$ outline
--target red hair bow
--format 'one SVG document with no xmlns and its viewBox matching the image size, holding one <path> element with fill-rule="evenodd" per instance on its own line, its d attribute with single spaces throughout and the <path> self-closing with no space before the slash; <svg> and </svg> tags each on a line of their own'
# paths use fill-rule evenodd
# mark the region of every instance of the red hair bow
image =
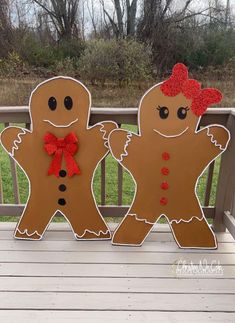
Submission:
<svg viewBox="0 0 235 323">
<path fill-rule="evenodd" d="M 193 79 L 188 79 L 188 70 L 186 66 L 182 63 L 178 63 L 173 67 L 172 74 L 169 79 L 163 82 L 160 87 L 162 92 L 167 96 L 175 96 L 181 92 L 187 99 L 192 99 L 192 103 L 191 107 L 192 111 L 195 115 L 200 116 L 204 114 L 208 106 L 215 103 L 219 103 L 222 99 L 222 94 L 219 90 L 212 88 L 201 89 L 200 83 Z"/>
<path fill-rule="evenodd" d="M 69 178 L 75 174 L 80 174 L 80 169 L 73 157 L 78 150 L 78 140 L 77 136 L 73 133 L 69 133 L 65 138 L 58 138 L 53 134 L 49 132 L 45 134 L 44 139 L 45 145 L 44 143 L 44 148 L 48 155 L 54 156 L 52 161 L 48 170 L 48 175 L 54 174 L 55 176 L 59 177 L 59 171 L 61 170 L 62 158 L 64 154 L 66 166 L 68 173 Z"/>
</svg>

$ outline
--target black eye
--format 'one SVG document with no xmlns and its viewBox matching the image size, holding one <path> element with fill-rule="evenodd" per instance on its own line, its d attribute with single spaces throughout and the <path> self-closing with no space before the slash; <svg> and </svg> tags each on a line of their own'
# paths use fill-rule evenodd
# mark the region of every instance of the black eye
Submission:
<svg viewBox="0 0 235 323">
<path fill-rule="evenodd" d="M 169 111 L 167 107 L 162 107 L 158 106 L 157 110 L 158 108 L 160 118 L 165 119 L 168 117 L 169 113 Z"/>
<path fill-rule="evenodd" d="M 186 108 L 184 107 L 180 107 L 177 112 L 177 114 L 178 118 L 183 120 L 184 119 L 186 118 L 188 109 L 186 106 Z"/>
<path fill-rule="evenodd" d="M 50 97 L 48 101 L 48 105 L 51 110 L 54 111 L 55 110 L 57 106 L 57 102 L 55 98 L 54 97 Z"/>
<path fill-rule="evenodd" d="M 73 106 L 73 101 L 71 97 L 70 96 L 66 96 L 68 97 L 65 97 L 64 101 L 64 105 L 67 110 L 71 110 Z"/>
</svg>

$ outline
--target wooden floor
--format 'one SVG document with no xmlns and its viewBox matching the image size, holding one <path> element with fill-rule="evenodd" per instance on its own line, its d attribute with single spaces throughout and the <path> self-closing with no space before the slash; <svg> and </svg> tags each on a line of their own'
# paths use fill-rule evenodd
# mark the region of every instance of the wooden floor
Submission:
<svg viewBox="0 0 235 323">
<path fill-rule="evenodd" d="M 142 247 L 122 247 L 112 246 L 109 241 L 75 241 L 67 224 L 52 223 L 43 241 L 36 242 L 28 241 L 17 241 L 12 238 L 15 223 L 0 223 L 0 322 L 4 323 L 15 322 L 21 323 L 36 322 L 123 322 L 127 321 L 136 322 L 235 322 L 235 243 L 233 239 L 228 233 L 218 234 L 219 249 L 214 251 L 183 250 L 178 248 L 172 237 L 168 227 L 164 225 L 158 225 L 150 235 Z M 222 267 L 223 275 L 219 272 L 215 274 L 181 275 L 176 273 L 177 264 L 180 260 L 197 264 L 205 259 L 209 264 L 219 261 Z"/>
</svg>

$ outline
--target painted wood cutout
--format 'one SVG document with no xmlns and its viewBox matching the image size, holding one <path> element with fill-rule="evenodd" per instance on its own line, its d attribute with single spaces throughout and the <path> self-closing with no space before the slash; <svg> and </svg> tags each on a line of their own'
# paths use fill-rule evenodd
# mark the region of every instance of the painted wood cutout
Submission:
<svg viewBox="0 0 235 323">
<path fill-rule="evenodd" d="M 96 205 L 92 188 L 92 183 L 97 164 L 108 154 L 108 145 L 107 141 L 108 135 L 117 125 L 113 122 L 105 122 L 89 127 L 91 97 L 89 92 L 83 84 L 74 79 L 66 77 L 56 77 L 48 80 L 40 84 L 32 93 L 30 100 L 30 114 L 32 130 L 30 131 L 17 127 L 9 127 L 3 130 L 1 137 L 1 142 L 6 151 L 10 154 L 26 173 L 29 181 L 29 197 L 22 215 L 14 233 L 16 239 L 40 240 L 57 210 L 65 217 L 70 224 L 76 239 L 111 239 L 111 234 Z"/>
<path fill-rule="evenodd" d="M 139 135 L 120 129 L 113 130 L 109 136 L 109 144 L 112 155 L 124 168 L 130 172 L 136 185 L 135 197 L 129 211 L 116 230 L 113 236 L 112 243 L 118 245 L 141 245 L 158 219 L 163 216 L 167 219 L 177 243 L 181 248 L 205 248 L 212 249 L 217 248 L 216 238 L 205 218 L 196 193 L 196 187 L 198 179 L 205 169 L 213 160 L 224 152 L 230 139 L 230 134 L 223 126 L 213 125 L 197 130 L 202 115 L 210 104 L 221 102 L 222 95 L 217 89 L 201 89 L 200 85 L 196 80 L 188 79 L 188 69 L 182 64 L 175 64 L 171 77 L 167 80 L 150 88 L 145 94 L 141 100 L 138 113 L 138 119 Z"/>
</svg>

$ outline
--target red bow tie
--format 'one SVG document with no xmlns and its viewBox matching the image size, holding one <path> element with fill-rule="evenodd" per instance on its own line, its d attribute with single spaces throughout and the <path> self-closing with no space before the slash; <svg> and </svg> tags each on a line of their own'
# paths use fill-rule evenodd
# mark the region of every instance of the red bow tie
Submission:
<svg viewBox="0 0 235 323">
<path fill-rule="evenodd" d="M 77 136 L 73 133 L 69 133 L 65 138 L 58 138 L 54 135 L 49 132 L 45 134 L 44 139 L 45 145 L 44 143 L 44 148 L 49 155 L 54 155 L 53 159 L 51 163 L 48 171 L 48 175 L 54 174 L 55 176 L 59 177 L 59 172 L 61 169 L 62 159 L 63 154 L 64 156 L 69 178 L 75 174 L 80 174 L 80 169 L 73 157 L 78 150 L 78 140 Z"/>
</svg>

